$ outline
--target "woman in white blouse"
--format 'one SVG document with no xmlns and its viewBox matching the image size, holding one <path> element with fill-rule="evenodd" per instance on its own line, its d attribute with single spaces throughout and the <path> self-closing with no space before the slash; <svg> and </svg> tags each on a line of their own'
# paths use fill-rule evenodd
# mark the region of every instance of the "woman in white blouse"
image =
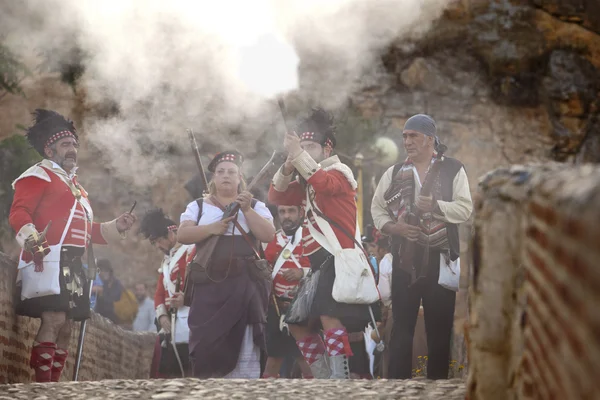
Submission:
<svg viewBox="0 0 600 400">
<path fill-rule="evenodd" d="M 252 194 L 246 191 L 241 169 L 243 157 L 238 151 L 226 151 L 216 155 L 207 168 L 214 174 L 209 186 L 209 196 L 190 203 L 181 217 L 178 232 L 178 241 L 184 244 L 200 243 L 217 234 L 219 239 L 206 269 L 207 277 L 200 282 L 193 282 L 193 291 L 188 322 L 190 330 L 189 348 L 193 374 L 196 378 L 260 378 L 260 351 L 264 350 L 266 315 L 270 287 L 267 282 L 251 277 L 249 269 L 253 267 L 254 255 L 259 243 L 272 241 L 275 233 L 272 215 L 264 203 L 252 199 Z M 223 209 L 234 202 L 240 203 L 240 211 L 231 217 L 223 220 Z M 246 239 L 240 232 L 240 228 L 248 234 Z"/>
</svg>

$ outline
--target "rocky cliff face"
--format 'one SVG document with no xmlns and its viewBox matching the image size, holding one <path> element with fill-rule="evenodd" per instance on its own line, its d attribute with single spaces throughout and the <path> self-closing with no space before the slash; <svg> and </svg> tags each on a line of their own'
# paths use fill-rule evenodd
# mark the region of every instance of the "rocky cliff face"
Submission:
<svg viewBox="0 0 600 400">
<path fill-rule="evenodd" d="M 577 1 L 514 1 L 503 0 L 485 1 L 459 1 L 423 40 L 417 43 L 397 43 L 384 57 L 383 62 L 389 74 L 353 98 L 366 114 L 383 119 L 389 135 L 397 136 L 406 118 L 417 112 L 429 112 L 438 121 L 442 140 L 448 143 L 450 152 L 465 162 L 474 178 L 497 165 L 552 159 L 563 161 L 591 162 L 600 160 L 599 136 L 600 50 L 600 25 L 593 15 L 593 2 Z"/>
<path fill-rule="evenodd" d="M 498 0 L 459 0 L 454 3 L 427 36 L 418 41 L 394 43 L 382 58 L 382 68 L 365 79 L 363 88 L 352 96 L 351 101 L 365 116 L 377 122 L 377 131 L 365 134 L 386 135 L 401 143 L 401 130 L 405 120 L 414 113 L 429 112 L 438 122 L 440 138 L 450 147 L 448 154 L 464 162 L 474 189 L 479 176 L 492 169 L 510 164 L 551 160 L 574 162 L 600 161 L 600 5 L 590 0 L 540 0 L 520 1 Z M 176 219 L 191 198 L 183 187 L 196 171 L 192 160 L 177 153 L 166 154 L 173 172 L 168 180 L 140 190 L 131 183 L 115 177 L 115 172 L 103 167 L 102 154 L 84 142 L 80 165 L 81 181 L 90 193 L 98 219 L 107 220 L 129 209 L 134 199 L 138 201 L 138 213 L 158 204 Z M 55 76 L 45 76 L 25 83 L 26 98 L 11 96 L 0 100 L 0 138 L 14 131 L 14 124 L 27 124 L 29 110 L 39 106 L 50 106 L 71 115 L 81 127 L 88 115 L 101 115 L 107 111 L 88 102 L 86 93 L 79 89 L 74 91 Z M 109 254 L 119 267 L 118 275 L 128 284 L 140 279 L 154 283 L 160 255 L 133 236 Z M 314 73 L 308 68 L 301 71 L 301 79 L 310 80 Z M 99 256 L 108 254 L 106 250 L 98 249 Z"/>
</svg>

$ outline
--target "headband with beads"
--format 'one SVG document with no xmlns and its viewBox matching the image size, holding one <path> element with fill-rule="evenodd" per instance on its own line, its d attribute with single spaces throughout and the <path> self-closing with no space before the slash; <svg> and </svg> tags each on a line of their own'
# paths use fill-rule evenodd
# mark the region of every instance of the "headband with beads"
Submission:
<svg viewBox="0 0 600 400">
<path fill-rule="evenodd" d="M 311 141 L 320 142 L 314 138 L 318 135 L 313 132 L 305 132 L 300 135 L 300 140 L 302 141 L 307 140 Z M 324 147 L 328 147 L 333 148 L 333 142 L 328 138 L 327 137 L 325 141 L 323 144 Z"/>
<path fill-rule="evenodd" d="M 63 131 L 61 131 L 53 135 L 46 141 L 44 146 L 47 147 L 51 146 L 54 143 L 59 140 L 67 137 L 71 137 L 76 140 L 78 140 L 77 139 L 73 133 L 67 130 Z"/>
</svg>

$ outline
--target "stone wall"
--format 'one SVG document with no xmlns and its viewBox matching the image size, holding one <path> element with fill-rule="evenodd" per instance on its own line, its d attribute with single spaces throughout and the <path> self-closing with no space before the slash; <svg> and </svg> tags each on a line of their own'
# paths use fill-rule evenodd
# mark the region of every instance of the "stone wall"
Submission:
<svg viewBox="0 0 600 400">
<path fill-rule="evenodd" d="M 600 398 L 600 386 L 596 372 L 600 370 L 600 273 L 597 265 L 600 255 L 600 167 L 588 165 L 577 167 L 560 164 L 548 164 L 495 170 L 482 179 L 477 204 L 470 292 L 470 323 L 468 330 L 470 365 L 468 389 L 470 399 L 517 399 L 538 398 L 585 399 Z"/>
<path fill-rule="evenodd" d="M 148 379 L 149 375 L 156 335 L 152 333 L 136 333 L 124 330 L 94 313 L 87 325 L 79 380 L 122 379 Z M 0 383 L 26 383 L 32 381 L 33 371 L 28 365 L 32 342 L 39 326 L 39 320 L 15 315 L 14 311 L 16 264 L 0 252 Z M 79 328 L 79 323 L 75 323 L 67 365 L 60 380 L 68 381 L 72 378 Z"/>
</svg>

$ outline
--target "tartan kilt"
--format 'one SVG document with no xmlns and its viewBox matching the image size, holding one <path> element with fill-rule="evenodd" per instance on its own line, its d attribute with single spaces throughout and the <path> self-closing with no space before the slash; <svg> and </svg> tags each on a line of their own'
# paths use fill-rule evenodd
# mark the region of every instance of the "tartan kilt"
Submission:
<svg viewBox="0 0 600 400">
<path fill-rule="evenodd" d="M 59 276 L 60 294 L 43 296 L 22 300 L 18 299 L 16 309 L 16 314 L 33 318 L 41 318 L 42 312 L 65 312 L 68 318 L 77 321 L 82 321 L 91 317 L 90 305 L 90 287 L 86 272 L 83 267 L 81 258 L 85 249 L 77 247 L 68 247 L 66 246 L 61 248 L 60 271 Z M 82 295 L 74 294 L 73 296 L 67 289 L 67 282 L 62 272 L 64 267 L 69 267 L 72 278 L 78 281 L 83 290 Z"/>
</svg>

